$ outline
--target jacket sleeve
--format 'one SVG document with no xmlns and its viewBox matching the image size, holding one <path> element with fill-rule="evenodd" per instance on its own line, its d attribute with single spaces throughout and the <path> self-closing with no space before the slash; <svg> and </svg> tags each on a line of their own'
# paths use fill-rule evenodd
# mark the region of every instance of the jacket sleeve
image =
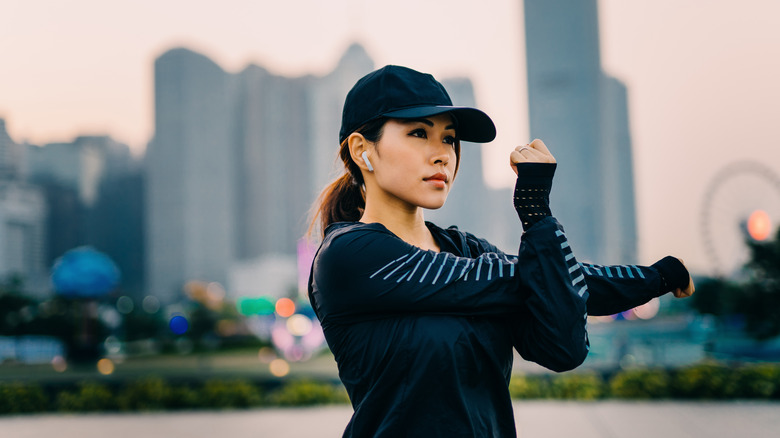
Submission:
<svg viewBox="0 0 780 438">
<path fill-rule="evenodd" d="M 645 303 L 674 289 L 687 287 L 689 279 L 688 271 L 679 260 L 670 255 L 649 266 L 626 265 L 606 266 L 584 263 L 580 263 L 590 294 L 588 302 L 588 315 L 609 315 L 625 311 Z"/>
</svg>

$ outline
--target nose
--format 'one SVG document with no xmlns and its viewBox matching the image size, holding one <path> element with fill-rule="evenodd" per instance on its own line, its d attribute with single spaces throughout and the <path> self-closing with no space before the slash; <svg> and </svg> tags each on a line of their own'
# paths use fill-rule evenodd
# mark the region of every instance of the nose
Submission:
<svg viewBox="0 0 780 438">
<path fill-rule="evenodd" d="M 438 146 L 434 146 L 433 150 L 431 153 L 431 162 L 434 164 L 441 164 L 447 166 L 452 158 L 452 147 L 446 144 L 442 144 Z"/>
</svg>

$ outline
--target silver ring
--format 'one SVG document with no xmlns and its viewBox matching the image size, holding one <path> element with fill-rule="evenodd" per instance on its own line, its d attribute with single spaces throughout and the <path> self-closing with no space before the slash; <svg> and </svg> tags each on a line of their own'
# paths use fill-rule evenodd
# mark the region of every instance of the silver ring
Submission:
<svg viewBox="0 0 780 438">
<path fill-rule="evenodd" d="M 524 150 L 530 149 L 530 147 L 526 146 L 524 146 L 518 150 L 518 153 L 520 153 Z"/>
</svg>

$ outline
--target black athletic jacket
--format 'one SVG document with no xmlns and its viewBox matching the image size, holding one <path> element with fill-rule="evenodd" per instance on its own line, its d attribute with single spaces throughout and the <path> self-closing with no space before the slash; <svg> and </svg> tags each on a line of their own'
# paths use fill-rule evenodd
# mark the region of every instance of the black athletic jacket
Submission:
<svg viewBox="0 0 780 438">
<path fill-rule="evenodd" d="M 380 224 L 352 222 L 335 223 L 326 229 L 324 238 L 313 263 L 309 294 L 355 411 L 343 435 L 348 437 L 401 436 L 447 437 L 516 436 L 508 385 L 513 361 L 513 346 L 523 358 L 559 372 L 577 367 L 587 356 L 586 305 L 590 314 L 609 314 L 633 308 L 669 290 L 657 266 L 600 266 L 577 263 L 560 224 L 547 213 L 532 214 L 517 256 L 505 254 L 484 240 L 453 227 L 445 230 L 427 223 L 442 252 L 426 251 L 404 242 Z M 675 260 L 662 263 L 662 267 L 681 276 Z M 518 188 L 530 186 L 519 179 Z"/>
</svg>

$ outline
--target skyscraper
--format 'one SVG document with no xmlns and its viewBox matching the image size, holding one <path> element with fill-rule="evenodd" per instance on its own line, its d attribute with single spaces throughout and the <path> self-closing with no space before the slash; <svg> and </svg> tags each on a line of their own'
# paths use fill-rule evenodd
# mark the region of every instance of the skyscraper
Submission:
<svg viewBox="0 0 780 438">
<path fill-rule="evenodd" d="M 524 4 L 527 53 L 529 112 L 531 137 L 543 139 L 559 161 L 551 201 L 552 211 L 566 229 L 570 242 L 580 258 L 605 263 L 632 263 L 636 257 L 636 232 L 632 169 L 625 88 L 616 79 L 607 77 L 601 70 L 600 60 L 597 0 L 526 0 Z"/>
<path fill-rule="evenodd" d="M 147 292 L 170 302 L 179 293 L 184 282 L 191 279 L 206 279 L 225 283 L 229 264 L 235 255 L 235 188 L 236 148 L 233 129 L 235 79 L 206 57 L 185 49 L 174 49 L 163 54 L 155 61 L 155 134 L 146 152 L 146 204 Z"/>
</svg>

